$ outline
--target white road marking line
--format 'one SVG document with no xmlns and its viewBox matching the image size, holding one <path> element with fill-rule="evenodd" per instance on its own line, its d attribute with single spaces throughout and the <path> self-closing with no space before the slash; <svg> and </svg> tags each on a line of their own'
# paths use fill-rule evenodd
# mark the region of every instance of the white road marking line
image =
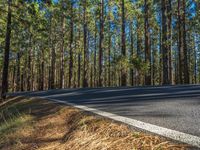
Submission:
<svg viewBox="0 0 200 150">
<path fill-rule="evenodd" d="M 144 130 L 148 131 L 155 134 L 175 140 L 181 142 L 200 148 L 200 137 L 199 137 L 185 133 L 170 129 L 147 123 L 133 119 L 121 116 L 107 112 L 102 111 L 94 108 L 90 108 L 86 106 L 74 104 L 75 103 L 71 103 L 64 101 L 58 100 L 50 98 L 39 97 L 39 98 L 46 99 L 60 103 L 65 104 L 87 111 L 91 112 L 98 115 L 112 119 L 116 121 L 122 122 L 128 125 Z"/>
</svg>

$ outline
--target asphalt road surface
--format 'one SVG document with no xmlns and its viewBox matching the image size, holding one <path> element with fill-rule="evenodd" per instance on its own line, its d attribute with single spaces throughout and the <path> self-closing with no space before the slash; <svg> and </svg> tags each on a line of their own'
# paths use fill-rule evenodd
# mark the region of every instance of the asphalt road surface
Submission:
<svg viewBox="0 0 200 150">
<path fill-rule="evenodd" d="M 136 87 L 114 88 L 97 88 L 75 89 L 59 89 L 46 91 L 18 93 L 13 95 L 37 96 L 45 98 L 51 98 L 89 107 L 126 117 L 163 127 L 186 133 L 200 137 L 200 85 L 190 85 L 186 86 L 176 86 L 154 87 L 142 87 L 134 88 Z"/>
</svg>

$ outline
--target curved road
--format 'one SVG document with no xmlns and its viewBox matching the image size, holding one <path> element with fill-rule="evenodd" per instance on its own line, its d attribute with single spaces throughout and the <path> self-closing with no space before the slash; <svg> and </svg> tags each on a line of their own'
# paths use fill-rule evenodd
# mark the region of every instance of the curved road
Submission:
<svg viewBox="0 0 200 150">
<path fill-rule="evenodd" d="M 186 133 L 200 137 L 200 85 L 189 85 L 185 86 L 145 87 L 141 87 L 133 88 L 135 87 L 117 88 L 98 88 L 76 89 L 61 89 L 45 91 L 17 93 L 13 95 L 37 96 L 45 98 L 51 98 L 89 107 L 126 117 L 163 127 Z"/>
</svg>

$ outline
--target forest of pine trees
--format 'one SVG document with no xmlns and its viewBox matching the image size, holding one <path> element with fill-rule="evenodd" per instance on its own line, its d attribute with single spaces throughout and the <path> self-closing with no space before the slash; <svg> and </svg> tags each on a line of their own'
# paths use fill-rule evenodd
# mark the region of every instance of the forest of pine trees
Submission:
<svg viewBox="0 0 200 150">
<path fill-rule="evenodd" d="M 0 77 L 1 97 L 5 98 L 7 92 L 42 90 L 61 88 L 100 87 L 159 85 L 192 84 L 200 83 L 200 0 L 53 0 L 0 0 Z"/>
</svg>

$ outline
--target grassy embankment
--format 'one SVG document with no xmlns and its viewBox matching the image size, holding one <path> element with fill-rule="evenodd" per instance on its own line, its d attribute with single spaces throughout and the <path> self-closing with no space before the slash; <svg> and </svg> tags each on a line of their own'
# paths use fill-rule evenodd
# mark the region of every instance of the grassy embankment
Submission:
<svg viewBox="0 0 200 150">
<path fill-rule="evenodd" d="M 173 150 L 186 149 L 186 145 L 176 144 L 166 140 L 166 139 L 153 135 L 132 130 L 126 126 L 104 118 L 87 113 L 72 107 L 58 104 L 44 100 L 33 99 L 14 97 L 9 99 L 9 103 L 0 104 L 0 149 L 11 150 L 31 150 L 35 149 L 46 150 L 52 150 L 56 149 L 61 150 L 67 149 L 68 150 L 137 150 Z"/>
</svg>

